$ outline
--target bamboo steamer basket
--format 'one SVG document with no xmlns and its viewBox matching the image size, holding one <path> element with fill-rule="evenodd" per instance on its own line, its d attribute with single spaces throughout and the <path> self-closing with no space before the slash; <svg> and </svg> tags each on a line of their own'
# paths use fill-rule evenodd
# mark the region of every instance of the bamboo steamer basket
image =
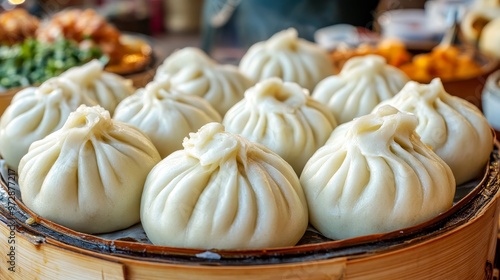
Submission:
<svg viewBox="0 0 500 280">
<path fill-rule="evenodd" d="M 19 191 L 12 192 L 11 183 L 17 179 L 13 171 L 2 175 L 0 183 L 0 257 L 0 279 L 121 279 L 125 280 L 164 279 L 385 279 L 493 279 L 498 234 L 500 183 L 500 144 L 495 141 L 495 148 L 482 176 L 470 187 L 456 190 L 460 196 L 450 210 L 425 223 L 393 232 L 340 240 L 328 240 L 310 229 L 297 246 L 259 250 L 205 250 L 187 249 L 158 246 L 125 238 L 114 240 L 76 232 L 39 217 L 28 209 L 21 201 Z M 13 264 L 15 272 L 8 270 Z M 14 257 L 13 263 L 10 262 L 12 253 Z"/>
</svg>

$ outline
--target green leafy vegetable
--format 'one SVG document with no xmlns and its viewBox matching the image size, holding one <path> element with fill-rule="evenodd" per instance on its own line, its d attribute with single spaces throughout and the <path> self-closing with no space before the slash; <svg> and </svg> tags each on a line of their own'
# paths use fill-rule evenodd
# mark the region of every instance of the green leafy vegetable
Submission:
<svg viewBox="0 0 500 280">
<path fill-rule="evenodd" d="M 0 46 L 0 92 L 10 88 L 33 85 L 41 83 L 52 77 L 54 77 L 72 67 L 81 65 L 86 63 L 93 59 L 100 59 L 104 64 L 108 62 L 108 59 L 98 47 L 93 46 L 84 48 L 80 48 L 76 42 L 65 39 L 60 39 L 52 43 L 41 42 L 34 39 L 28 39 L 22 43 L 12 46 Z"/>
</svg>

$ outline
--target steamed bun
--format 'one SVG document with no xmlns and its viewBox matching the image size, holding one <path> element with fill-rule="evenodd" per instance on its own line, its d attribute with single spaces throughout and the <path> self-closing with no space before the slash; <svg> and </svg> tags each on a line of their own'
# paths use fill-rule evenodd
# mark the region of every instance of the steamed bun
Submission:
<svg viewBox="0 0 500 280">
<path fill-rule="evenodd" d="M 317 45 L 304 39 L 298 38 L 298 33 L 295 29 L 291 28 L 275 34 L 266 41 L 259 42 L 250 47 L 241 60 L 239 66 L 240 70 L 256 82 L 273 77 L 278 77 L 285 81 L 297 83 L 311 92 L 319 81 L 334 73 L 333 65 L 327 52 Z"/>
<path fill-rule="evenodd" d="M 34 141 L 39 140 L 62 127 L 70 113 L 78 108 L 80 104 L 96 105 L 95 101 L 82 94 L 79 86 L 70 79 L 63 77 L 56 77 L 48 80 L 37 87 L 29 87 L 22 90 L 15 94 L 10 104 L 1 117 L 0 124 L 0 154 L 10 168 L 17 170 L 20 160 L 28 151 L 29 147 Z"/>
<path fill-rule="evenodd" d="M 304 234 L 308 224 L 308 215 L 306 201 L 298 178 L 289 164 L 264 146 L 249 141 L 241 136 L 224 131 L 223 125 L 216 123 L 209 123 L 201 128 L 197 133 L 192 133 L 183 142 L 184 149 L 174 152 L 156 165 L 147 177 L 141 203 L 141 221 L 147 236 L 153 244 L 178 247 L 200 248 L 233 249 L 265 248 L 295 245 Z"/>
<path fill-rule="evenodd" d="M 207 100 L 219 113 L 222 117 L 228 109 L 242 99 L 246 89 L 253 85 L 252 81 L 238 70 L 237 66 L 229 65 L 221 65 L 212 59 L 199 49 L 190 47 L 186 47 L 175 52 L 165 59 L 163 63 L 158 68 L 154 80 L 160 81 L 166 78 L 170 78 L 170 82 L 173 88 L 186 94 L 191 94 L 199 96 Z"/>
<path fill-rule="evenodd" d="M 385 58 L 377 55 L 367 55 L 351 58 L 345 63 L 340 73 L 326 78 L 319 83 L 312 94 L 313 98 L 328 106 L 333 113 L 340 125 L 353 119 L 370 113 L 377 104 L 392 97 L 400 91 L 409 79 L 404 72 L 397 68 L 386 63 Z"/>
<path fill-rule="evenodd" d="M 120 101 L 134 93 L 135 89 L 132 84 L 132 81 L 124 78 L 116 74 L 104 71 L 104 65 L 97 60 L 93 60 L 81 66 L 74 67 L 61 74 L 61 76 L 68 78 L 79 85 L 83 94 L 96 101 L 101 106 L 112 114 Z"/>
<path fill-rule="evenodd" d="M 168 78 L 161 81 L 153 81 L 147 84 L 145 88 L 140 89 L 134 94 L 128 97 L 119 104 L 115 111 L 113 118 L 116 120 L 125 122 L 134 125 L 149 136 L 163 158 L 176 150 L 182 149 L 182 140 L 191 132 L 195 132 L 205 124 L 212 122 L 220 122 L 221 118 L 217 111 L 204 99 L 195 95 L 190 95 L 179 92 L 173 88 Z"/>
<path fill-rule="evenodd" d="M 467 10 L 460 23 L 460 30 L 463 35 L 464 39 L 470 43 L 477 44 L 479 40 L 484 36 L 482 32 L 489 23 L 496 18 L 500 17 L 500 8 L 487 5 L 476 5 Z"/>
<path fill-rule="evenodd" d="M 108 111 L 99 106 L 90 107 L 82 105 L 69 116 L 61 129 L 32 144 L 28 152 L 21 160 L 19 167 L 19 184 L 23 203 L 34 212 L 42 217 L 74 230 L 86 233 L 99 233 L 115 231 L 129 227 L 139 222 L 140 214 L 140 200 L 146 177 L 152 167 L 160 161 L 160 155 L 147 136 L 132 126 L 111 119 Z"/>
<path fill-rule="evenodd" d="M 340 126 L 333 131 L 331 139 L 313 155 L 306 165 L 300 178 L 308 203 L 311 224 L 323 234 L 331 239 L 341 239 L 392 231 L 416 225 L 431 219 L 452 207 L 456 186 L 453 174 L 449 166 L 437 155 L 421 141 L 415 131 L 418 118 L 410 114 L 401 112 L 390 106 L 384 106 L 375 112 L 355 119 Z"/>
<path fill-rule="evenodd" d="M 223 119 L 223 123 L 227 131 L 240 134 L 248 139 L 265 145 L 291 164 L 298 175 L 307 161 L 318 148 L 324 144 L 337 124 L 335 119 L 327 107 L 308 96 L 308 91 L 297 84 L 292 82 L 284 82 L 278 78 L 270 78 L 261 82 L 246 91 L 244 99 L 231 108 Z"/>
<path fill-rule="evenodd" d="M 499 32 L 500 28 L 500 16 L 494 19 L 484 26 L 481 35 L 479 39 L 479 47 L 481 51 L 497 58 L 500 58 L 500 36 Z"/>
<path fill-rule="evenodd" d="M 418 120 L 416 131 L 420 136 L 422 141 L 433 149 L 452 169 L 457 185 L 473 179 L 483 171 L 493 149 L 493 136 L 492 131 L 487 120 L 477 107 L 465 100 L 447 93 L 444 88 L 439 78 L 434 78 L 429 85 L 411 81 L 395 96 L 379 105 L 390 105 L 402 111 L 414 114 Z"/>
</svg>

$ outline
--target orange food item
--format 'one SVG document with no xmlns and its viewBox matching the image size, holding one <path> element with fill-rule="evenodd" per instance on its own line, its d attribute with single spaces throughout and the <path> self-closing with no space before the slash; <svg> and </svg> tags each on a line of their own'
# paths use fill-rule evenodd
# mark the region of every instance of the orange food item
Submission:
<svg viewBox="0 0 500 280">
<path fill-rule="evenodd" d="M 407 50 L 405 45 L 401 42 L 396 40 L 382 40 L 378 45 L 378 54 L 386 58 L 388 64 L 398 67 L 410 61 L 412 56 Z"/>
<path fill-rule="evenodd" d="M 429 82 L 434 78 L 438 77 L 445 81 L 448 80 L 468 78 L 482 74 L 481 64 L 475 58 L 475 53 L 471 50 L 461 49 L 455 46 L 447 45 L 439 45 L 434 48 L 428 53 L 418 54 L 413 56 L 401 41 L 387 39 L 380 42 L 376 45 L 366 44 L 362 44 L 356 48 L 338 48 L 331 53 L 331 58 L 334 65 L 340 70 L 344 63 L 352 57 L 370 54 L 376 54 L 385 58 L 388 64 L 398 67 L 408 75 L 411 80 L 422 82 Z"/>
<path fill-rule="evenodd" d="M 107 20 L 92 9 L 71 9 L 57 13 L 45 24 L 40 27 L 37 33 L 37 38 L 42 41 L 46 41 L 50 42 L 55 40 L 60 37 L 74 40 L 78 42 L 89 40 L 97 45 L 105 53 L 110 57 L 110 62 L 113 63 L 121 60 L 124 51 L 124 47 L 120 40 L 121 34 L 118 29 L 106 21 Z"/>
<path fill-rule="evenodd" d="M 355 48 L 343 47 L 338 48 L 331 53 L 331 58 L 333 63 L 336 67 L 336 69 L 341 69 L 344 63 L 349 59 L 356 56 L 360 56 L 370 54 L 374 54 L 379 55 L 385 58 L 388 64 L 398 67 L 406 63 L 410 62 L 411 58 L 411 54 L 407 50 L 405 46 L 401 41 L 387 39 L 383 40 L 376 45 L 368 44 L 362 44 Z"/>
<path fill-rule="evenodd" d="M 24 9 L 18 8 L 12 10 L 3 12 L 0 15 L 0 45 L 11 45 L 23 42 L 25 39 L 34 37 L 40 23 L 38 19 L 30 14 Z"/>
<path fill-rule="evenodd" d="M 410 63 L 404 64 L 399 68 L 402 70 L 413 80 L 421 82 L 428 82 L 437 76 L 443 80 L 449 80 L 476 76 L 481 74 L 481 65 L 475 61 L 473 51 L 464 51 L 454 46 L 444 45 L 438 45 L 437 47 L 433 48 L 431 52 L 422 54 L 415 55 Z"/>
</svg>

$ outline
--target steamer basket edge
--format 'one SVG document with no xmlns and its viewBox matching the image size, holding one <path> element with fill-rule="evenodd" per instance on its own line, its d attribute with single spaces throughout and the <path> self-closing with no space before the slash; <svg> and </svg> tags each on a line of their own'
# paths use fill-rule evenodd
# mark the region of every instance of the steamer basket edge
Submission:
<svg viewBox="0 0 500 280">
<path fill-rule="evenodd" d="M 485 177 L 493 187 L 485 192 L 477 195 L 489 197 L 483 204 L 478 206 L 474 217 L 465 223 L 427 239 L 416 237 L 408 246 L 396 245 L 377 251 L 346 256 L 335 256 L 297 262 L 259 265 L 238 265 L 222 266 L 216 263 L 207 265 L 174 263 L 145 258 L 127 258 L 111 252 L 109 254 L 85 250 L 49 237 L 38 236 L 22 225 L 26 221 L 16 221 L 14 229 L 15 272 L 8 271 L 8 266 L 0 266 L 0 279 L 72 279 L 77 275 L 85 275 L 85 279 L 201 279 L 232 279 L 236 276 L 242 279 L 323 279 L 327 277 L 331 279 L 423 279 L 436 275 L 448 278 L 469 279 L 491 279 L 493 270 L 498 231 L 499 213 L 499 161 L 496 157 L 490 164 L 492 169 Z M 7 209 L 0 207 L 0 255 L 5 257 L 0 259 L 4 263 L 9 260 L 12 244 L 8 243 L 15 217 L 10 216 Z M 461 256 L 452 259 L 448 256 Z"/>
<path fill-rule="evenodd" d="M 236 276 L 242 279 L 303 279 L 322 279 L 327 276 L 331 279 L 423 279 L 434 274 L 448 278 L 464 277 L 459 279 L 491 279 L 493 270 L 498 230 L 498 219 L 499 211 L 498 202 L 500 181 L 498 155 L 497 153 L 484 182 L 489 187 L 478 193 L 467 207 L 475 207 L 475 213 L 471 219 L 460 225 L 427 238 L 418 236 L 406 244 L 384 248 L 373 252 L 309 260 L 305 258 L 300 262 L 259 265 L 206 265 L 163 262 L 153 258 L 128 258 L 112 252 L 107 253 L 90 251 L 70 245 L 50 237 L 39 236 L 30 232 L 29 226 L 23 226 L 23 222 L 9 215 L 8 209 L 0 207 L 0 236 L 4 241 L 14 235 L 15 246 L 13 251 L 7 242 L 0 242 L 0 255 L 8 257 L 10 253 L 14 251 L 16 272 L 0 269 L 0 279 L 31 279 L 35 277 L 42 279 L 67 279 L 79 275 L 85 275 L 85 279 L 101 279 L 101 275 L 108 279 L 163 279 L 168 278 L 179 279 L 198 279 L 202 276 L 206 279 L 232 279 Z M 488 198 L 476 203 L 477 198 Z M 449 256 L 461 256 L 453 258 Z"/>
</svg>

